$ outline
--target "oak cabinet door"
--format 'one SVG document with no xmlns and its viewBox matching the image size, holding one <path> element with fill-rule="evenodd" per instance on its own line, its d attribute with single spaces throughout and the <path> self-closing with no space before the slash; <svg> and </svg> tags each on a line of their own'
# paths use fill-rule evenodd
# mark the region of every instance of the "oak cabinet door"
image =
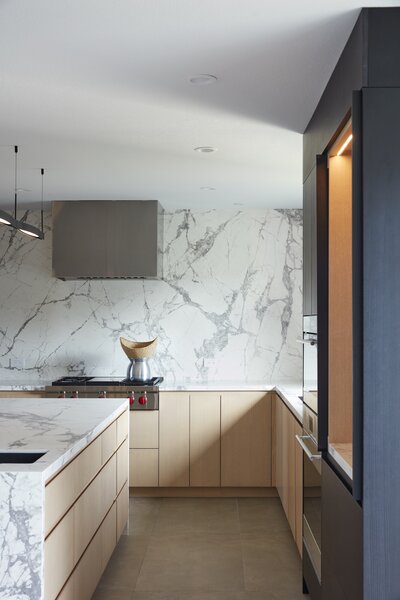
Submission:
<svg viewBox="0 0 400 600">
<path fill-rule="evenodd" d="M 228 392 L 221 395 L 221 485 L 225 487 L 267 487 L 271 486 L 272 431 L 271 426 L 271 394 L 263 392 Z"/>
<path fill-rule="evenodd" d="M 220 393 L 210 392 L 196 392 L 190 394 L 190 486 L 197 487 L 219 487 L 221 483 L 220 474 L 220 430 L 221 426 L 220 403 Z"/>
<path fill-rule="evenodd" d="M 129 486 L 134 487 L 158 487 L 159 483 L 159 449 L 129 449 Z"/>
<path fill-rule="evenodd" d="M 161 392 L 159 399 L 159 483 L 160 487 L 189 487 L 189 394 L 184 392 Z"/>
<path fill-rule="evenodd" d="M 159 437 L 158 424 L 159 416 L 158 411 L 130 411 L 130 448 L 140 449 L 151 448 L 159 448 Z"/>
</svg>

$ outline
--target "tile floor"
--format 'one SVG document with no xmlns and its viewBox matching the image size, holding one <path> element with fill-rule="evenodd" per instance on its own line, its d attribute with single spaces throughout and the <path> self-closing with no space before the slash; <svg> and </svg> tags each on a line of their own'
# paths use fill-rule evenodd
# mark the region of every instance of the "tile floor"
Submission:
<svg viewBox="0 0 400 600">
<path fill-rule="evenodd" d="M 131 499 L 128 535 L 123 535 L 106 569 L 92 600 L 297 600 L 308 598 L 301 593 L 301 562 L 282 508 L 277 498 L 216 499 Z"/>
</svg>

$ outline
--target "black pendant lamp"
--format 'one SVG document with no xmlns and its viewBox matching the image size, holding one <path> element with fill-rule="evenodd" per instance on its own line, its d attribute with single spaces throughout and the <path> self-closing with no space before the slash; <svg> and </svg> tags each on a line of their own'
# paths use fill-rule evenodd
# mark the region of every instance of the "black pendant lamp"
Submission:
<svg viewBox="0 0 400 600">
<path fill-rule="evenodd" d="M 41 229 L 40 229 L 24 221 L 17 220 L 18 199 L 17 194 L 18 190 L 17 185 L 17 164 L 18 146 L 14 146 L 15 162 L 15 176 L 14 199 L 14 216 L 12 216 L 8 213 L 0 209 L 0 224 L 4 224 L 18 230 L 27 235 L 37 239 L 44 239 L 43 214 L 43 188 L 44 168 L 41 169 Z"/>
</svg>

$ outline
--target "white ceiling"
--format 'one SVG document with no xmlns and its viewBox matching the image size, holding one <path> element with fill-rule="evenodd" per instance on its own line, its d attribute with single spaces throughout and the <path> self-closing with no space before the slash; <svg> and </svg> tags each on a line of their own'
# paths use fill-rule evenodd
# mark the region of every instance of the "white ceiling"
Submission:
<svg viewBox="0 0 400 600">
<path fill-rule="evenodd" d="M 32 189 L 20 194 L 21 205 L 37 203 L 40 186 L 39 167 L 46 168 L 45 185 L 47 199 L 159 199 L 165 208 L 228 208 L 234 205 L 273 207 L 301 207 L 302 132 L 309 120 L 359 13 L 359 0 L 280 0 L 56 0 L 0 0 L 0 206 L 10 206 L 13 189 L 13 144 L 19 144 L 19 187 Z M 192 86 L 187 80 L 198 73 L 210 73 L 219 77 L 216 85 Z M 219 148 L 214 154 L 199 154 L 192 149 L 205 144 Z M 394 6 L 399 2 L 376 0 L 363 5 Z M 215 187 L 215 191 L 200 190 L 204 186 Z"/>
</svg>

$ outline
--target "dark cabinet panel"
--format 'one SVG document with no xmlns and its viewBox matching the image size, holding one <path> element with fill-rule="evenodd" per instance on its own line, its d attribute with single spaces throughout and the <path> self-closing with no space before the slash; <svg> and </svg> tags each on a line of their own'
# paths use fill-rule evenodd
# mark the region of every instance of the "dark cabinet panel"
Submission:
<svg viewBox="0 0 400 600">
<path fill-rule="evenodd" d="M 362 509 L 339 478 L 324 460 L 322 466 L 322 596 L 324 600 L 363 600 L 363 572 Z"/>
<path fill-rule="evenodd" d="M 365 600 L 398 600 L 400 596 L 400 572 L 399 563 L 400 541 L 400 479 L 398 474 L 400 451 L 400 411 L 399 392 L 400 386 L 399 351 L 400 329 L 399 309 L 400 305 L 400 171 L 399 167 L 400 147 L 400 88 L 371 88 L 362 91 L 363 138 L 363 324 L 363 410 L 364 490 L 363 495 L 365 554 Z"/>
<path fill-rule="evenodd" d="M 317 258 L 316 217 L 316 168 L 314 167 L 303 186 L 303 315 L 311 315 L 317 313 Z"/>
</svg>

